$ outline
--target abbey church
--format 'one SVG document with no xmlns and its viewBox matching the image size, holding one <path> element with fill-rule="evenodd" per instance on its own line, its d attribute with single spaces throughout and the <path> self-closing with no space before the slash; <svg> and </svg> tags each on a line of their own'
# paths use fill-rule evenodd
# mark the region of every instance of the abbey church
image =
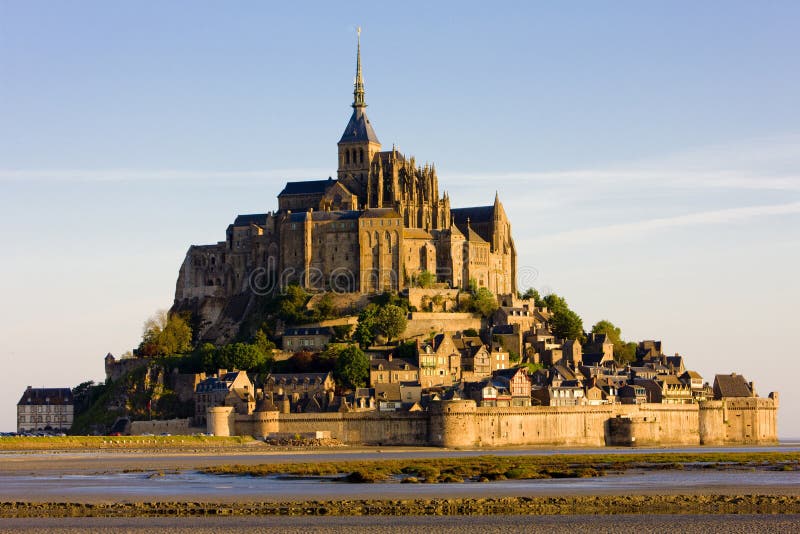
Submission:
<svg viewBox="0 0 800 534">
<path fill-rule="evenodd" d="M 238 216 L 227 229 L 226 240 L 213 245 L 191 246 L 182 265 L 176 289 L 176 309 L 215 308 L 213 301 L 223 299 L 227 305 L 244 306 L 255 288 L 280 288 L 296 283 L 311 291 L 366 292 L 400 291 L 414 284 L 417 276 L 424 271 L 434 274 L 437 282 L 452 288 L 468 289 L 471 281 L 479 287 L 485 287 L 497 295 L 516 293 L 516 254 L 510 224 L 497 194 L 490 205 L 452 209 L 447 192 L 440 196 L 437 173 L 433 165 L 418 166 L 413 157 L 407 157 L 394 149 L 384 150 L 367 115 L 359 39 L 351 116 L 338 145 L 338 167 L 335 179 L 288 182 L 278 196 L 278 211 Z"/>
</svg>

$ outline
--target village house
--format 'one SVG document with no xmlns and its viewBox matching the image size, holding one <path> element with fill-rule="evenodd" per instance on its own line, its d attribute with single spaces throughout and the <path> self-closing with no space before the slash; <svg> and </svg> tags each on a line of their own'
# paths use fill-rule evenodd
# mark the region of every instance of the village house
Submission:
<svg viewBox="0 0 800 534">
<path fill-rule="evenodd" d="M 390 354 L 385 358 L 375 358 L 370 361 L 369 383 L 373 388 L 378 384 L 396 383 L 405 382 L 419 382 L 419 368 L 412 363 L 404 359 L 395 358 Z"/>
<path fill-rule="evenodd" d="M 480 337 L 474 336 L 462 336 L 453 338 L 457 350 L 461 353 L 462 371 L 462 377 L 464 381 L 473 382 L 492 375 L 492 360 L 489 348 L 483 342 Z"/>
<path fill-rule="evenodd" d="M 452 336 L 448 333 L 436 334 L 430 342 L 417 341 L 417 349 L 419 372 L 419 381 L 424 389 L 436 386 L 450 386 L 461 380 L 461 354 L 458 350 Z"/>
<path fill-rule="evenodd" d="M 618 396 L 621 404 L 642 404 L 647 402 L 647 391 L 643 386 L 633 383 L 622 386 L 618 390 Z"/>
<path fill-rule="evenodd" d="M 521 367 L 519 368 L 498 370 L 493 373 L 494 383 L 504 383 L 511 396 L 511 406 L 531 406 L 531 381 L 526 369 Z"/>
<path fill-rule="evenodd" d="M 296 328 L 289 328 L 285 330 L 282 339 L 282 347 L 284 351 L 293 352 L 304 351 L 313 352 L 322 351 L 330 342 L 333 336 L 332 328 L 322 327 L 308 328 L 298 327 Z"/>
<path fill-rule="evenodd" d="M 35 388 L 28 386 L 17 404 L 17 433 L 50 431 L 65 432 L 72 426 L 74 414 L 72 391 L 68 388 Z"/>
<path fill-rule="evenodd" d="M 334 392 L 336 385 L 331 373 L 290 373 L 286 374 L 278 373 L 272 373 L 264 380 L 263 389 L 265 394 L 276 395 L 284 395 L 288 397 L 306 398 L 319 394 L 326 395 L 330 392 Z"/>
<path fill-rule="evenodd" d="M 577 406 L 586 404 L 584 387 L 579 380 L 562 380 L 556 385 L 552 384 L 549 386 L 533 388 L 532 397 L 538 401 L 538 404 L 545 406 Z"/>
<path fill-rule="evenodd" d="M 613 361 L 613 344 L 606 334 L 590 333 L 586 342 L 583 347 L 583 351 L 582 360 L 585 365 L 598 365 L 608 361 Z"/>
<path fill-rule="evenodd" d="M 661 402 L 665 404 L 691 404 L 693 401 L 692 391 L 689 385 L 683 382 L 673 375 L 662 375 L 657 377 L 654 381 L 661 389 Z"/>
<path fill-rule="evenodd" d="M 740 398 L 755 397 L 756 393 L 753 383 L 748 381 L 741 375 L 733 373 L 728 375 L 721 374 L 715 375 L 713 386 L 713 391 L 714 399 L 729 398 Z"/>
<path fill-rule="evenodd" d="M 195 420 L 198 425 L 206 425 L 206 415 L 208 408 L 228 405 L 225 401 L 232 402 L 231 406 L 237 406 L 237 412 L 241 413 L 243 403 L 249 404 L 254 393 L 254 387 L 246 372 L 233 370 L 229 372 L 225 369 L 220 369 L 217 374 L 203 380 L 197 384 L 195 392 Z M 234 396 L 229 397 L 230 393 L 235 390 Z"/>
<path fill-rule="evenodd" d="M 508 388 L 509 386 L 508 381 L 495 377 L 489 377 L 477 382 L 464 383 L 464 397 L 475 401 L 478 406 L 483 407 L 509 407 L 512 403 L 512 395 Z"/>
</svg>

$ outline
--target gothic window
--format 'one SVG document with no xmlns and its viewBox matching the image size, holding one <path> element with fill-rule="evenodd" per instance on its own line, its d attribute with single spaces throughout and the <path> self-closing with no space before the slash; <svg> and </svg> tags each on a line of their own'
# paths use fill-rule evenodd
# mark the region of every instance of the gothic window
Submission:
<svg viewBox="0 0 800 534">
<path fill-rule="evenodd" d="M 346 150 L 345 153 L 345 163 L 348 164 L 350 163 L 350 154 L 349 150 Z"/>
<path fill-rule="evenodd" d="M 359 150 L 360 154 L 360 163 L 364 163 L 364 153 L 363 148 Z"/>
</svg>

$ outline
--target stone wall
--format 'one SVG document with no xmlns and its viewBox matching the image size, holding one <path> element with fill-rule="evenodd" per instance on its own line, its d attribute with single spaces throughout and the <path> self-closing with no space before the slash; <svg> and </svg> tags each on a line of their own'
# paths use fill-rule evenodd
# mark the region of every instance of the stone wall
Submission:
<svg viewBox="0 0 800 534">
<path fill-rule="evenodd" d="M 373 411 L 338 413 L 280 414 L 276 412 L 257 413 L 250 416 L 234 416 L 231 408 L 209 408 L 209 431 L 219 436 L 231 434 L 265 436 L 272 432 L 299 434 L 318 431 L 329 431 L 331 436 L 349 444 L 440 446 L 451 448 L 499 447 L 506 446 L 543 446 L 599 447 L 606 446 L 694 446 L 705 444 L 777 443 L 776 418 L 777 405 L 773 399 L 729 399 L 698 404 L 676 405 L 655 404 L 553 407 L 548 406 L 495 408 L 478 406 L 472 400 L 458 400 L 433 403 L 428 412 L 400 412 L 382 413 Z"/>
<path fill-rule="evenodd" d="M 482 320 L 480 316 L 470 313 L 446 313 L 412 312 L 405 331 L 401 336 L 407 338 L 419 336 L 428 336 L 432 331 L 439 332 L 456 332 L 465 330 L 471 328 L 480 331 L 482 326 Z"/>
<path fill-rule="evenodd" d="M 333 437 L 350 444 L 393 445 L 425 445 L 428 440 L 428 414 L 423 412 L 402 412 L 385 414 L 373 411 L 367 412 L 300 414 L 280 414 L 280 432 L 299 433 L 318 431 L 329 431 Z"/>
<path fill-rule="evenodd" d="M 701 404 L 699 419 L 701 442 L 705 444 L 740 444 L 777 442 L 777 402 L 770 398 L 731 398 L 721 400 L 709 401 Z"/>
<path fill-rule="evenodd" d="M 459 291 L 458 289 L 436 288 L 418 288 L 410 287 L 408 290 L 408 298 L 410 306 L 423 311 L 427 309 L 433 305 L 435 311 L 449 311 L 456 307 Z"/>
<path fill-rule="evenodd" d="M 157 435 L 163 434 L 186 435 L 205 432 L 204 428 L 191 427 L 191 417 L 184 419 L 159 420 L 145 421 L 132 421 L 130 425 L 130 435 L 152 434 Z"/>
</svg>

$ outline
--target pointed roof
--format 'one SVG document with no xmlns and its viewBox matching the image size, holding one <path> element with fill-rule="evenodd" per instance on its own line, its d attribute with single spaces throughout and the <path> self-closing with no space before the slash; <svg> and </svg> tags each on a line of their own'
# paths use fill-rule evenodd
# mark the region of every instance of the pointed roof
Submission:
<svg viewBox="0 0 800 534">
<path fill-rule="evenodd" d="M 360 26 L 357 30 L 358 37 L 357 38 L 357 59 L 356 78 L 354 84 L 354 101 L 351 107 L 358 108 L 362 108 L 366 107 L 364 85 L 362 73 L 360 49 L 360 37 L 361 29 Z"/>
<path fill-rule="evenodd" d="M 355 107 L 347 126 L 339 142 L 340 143 L 362 142 L 367 141 L 380 144 L 376 134 L 365 112 L 363 107 Z"/>
<path fill-rule="evenodd" d="M 366 107 L 364 86 L 361 63 L 360 46 L 360 27 L 358 33 L 357 61 L 356 76 L 354 84 L 354 89 L 353 112 L 346 128 L 339 142 L 340 143 L 362 142 L 366 141 L 380 143 L 365 112 Z"/>
</svg>

